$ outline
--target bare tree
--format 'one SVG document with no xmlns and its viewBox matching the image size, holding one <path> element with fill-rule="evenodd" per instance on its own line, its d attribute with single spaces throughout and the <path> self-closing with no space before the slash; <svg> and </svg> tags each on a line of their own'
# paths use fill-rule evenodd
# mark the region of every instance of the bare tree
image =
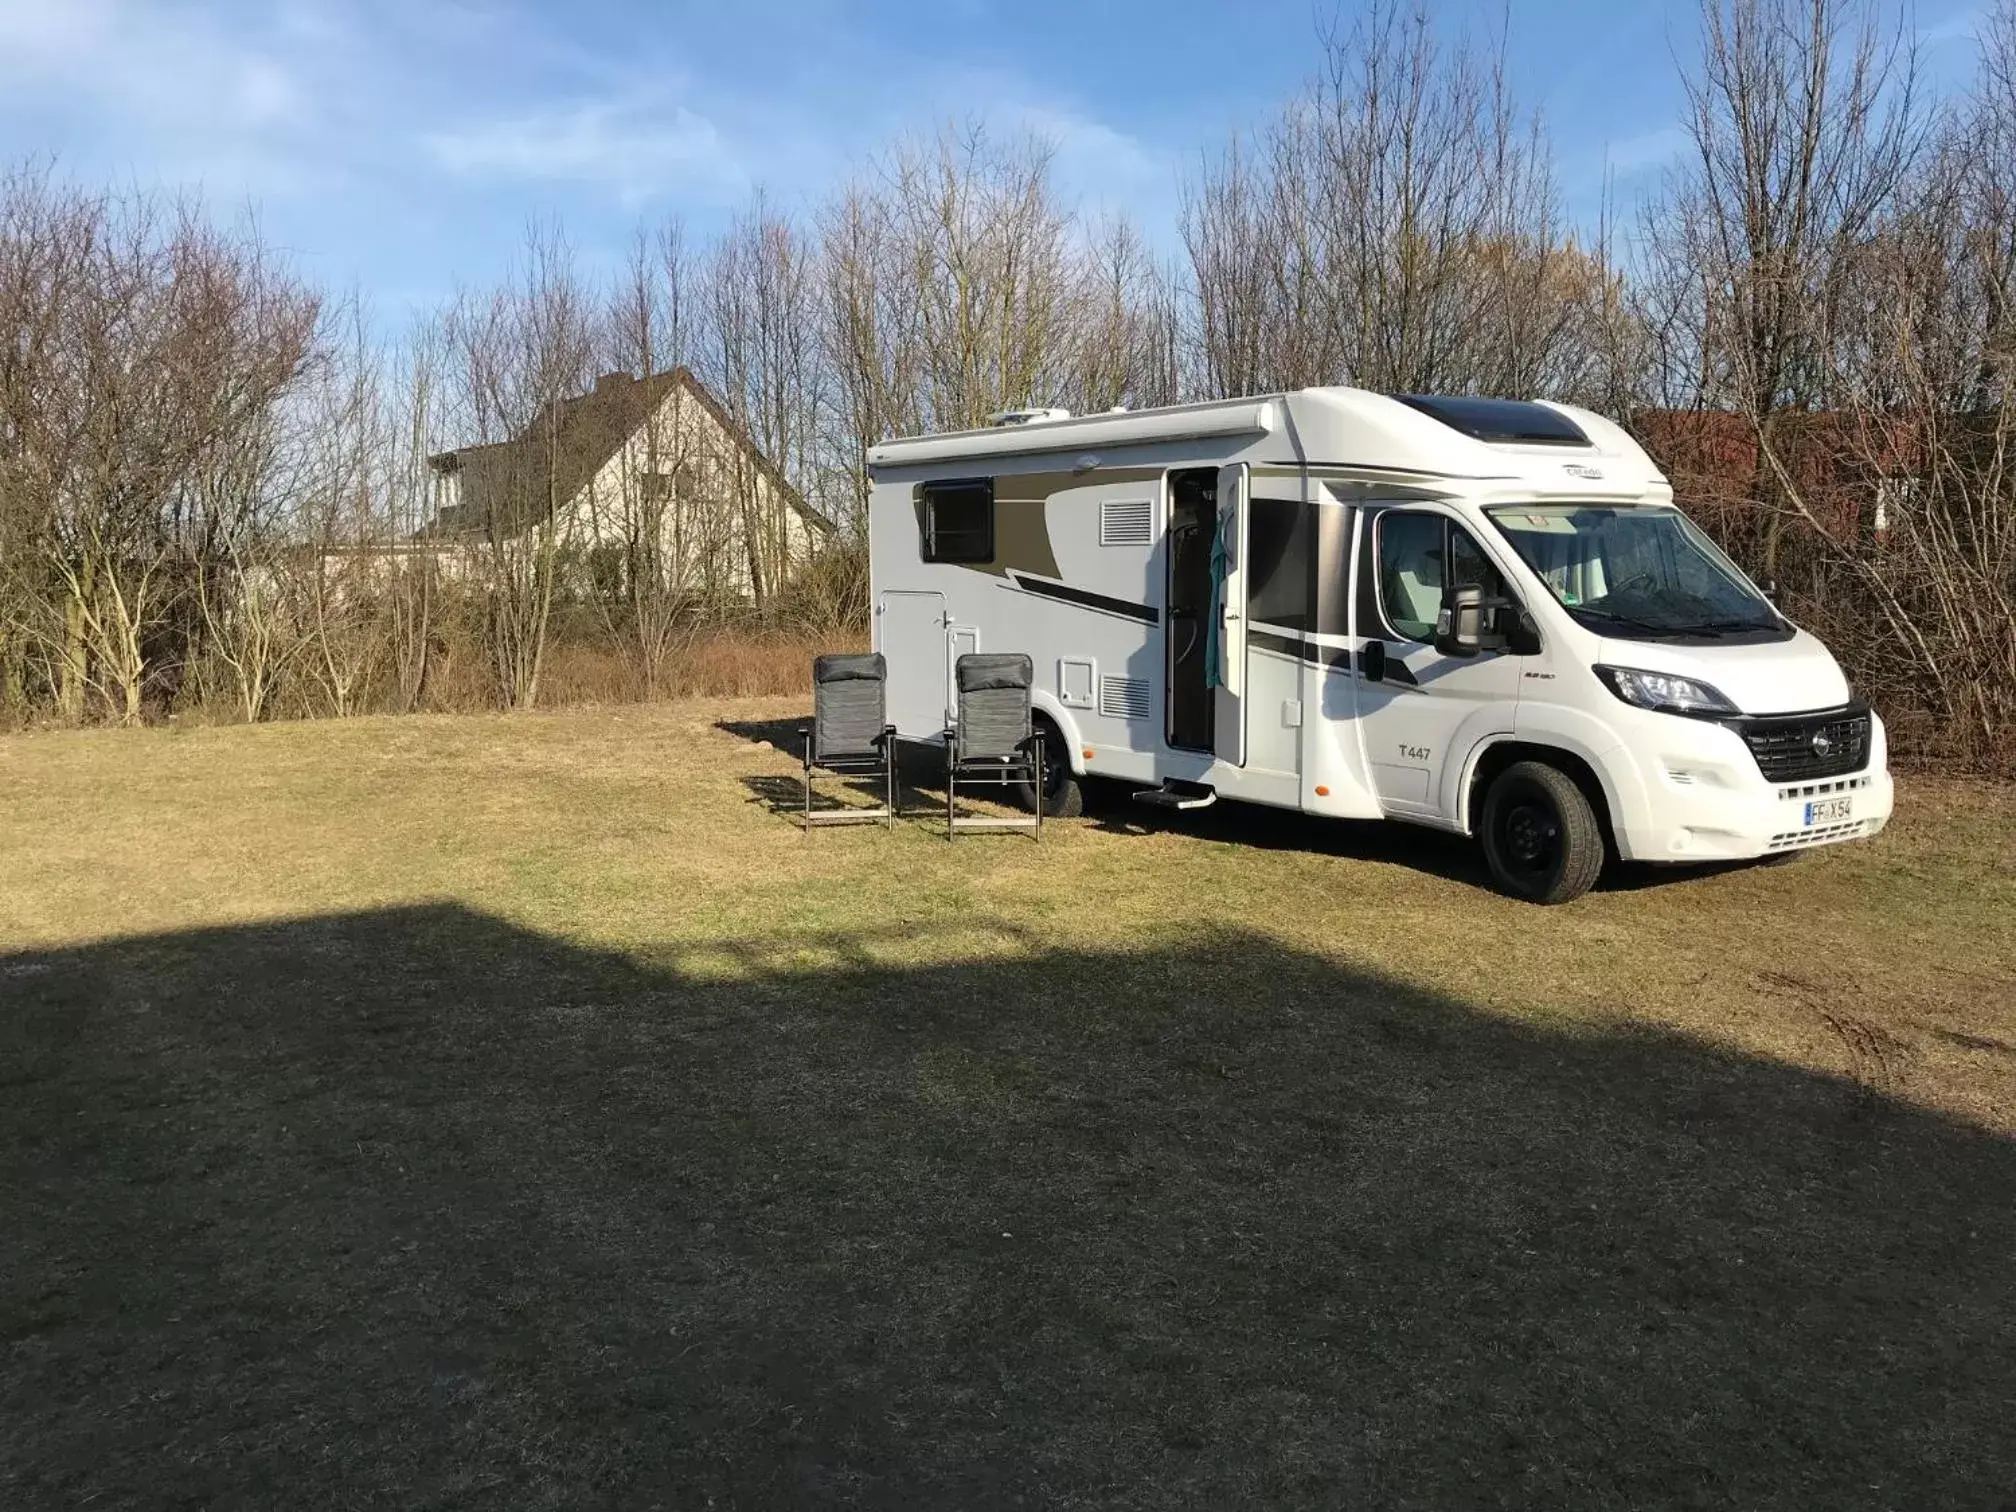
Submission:
<svg viewBox="0 0 2016 1512">
<path fill-rule="evenodd" d="M 534 706 L 547 649 L 563 541 L 572 522 L 563 516 L 579 461 L 567 423 L 565 399 L 586 386 L 597 341 L 591 304 L 574 268 L 571 249 L 556 230 L 535 226 L 528 233 L 523 267 L 509 284 L 488 296 L 464 295 L 448 316 L 452 425 L 477 445 L 494 447 L 477 473 L 464 477 L 465 508 L 479 511 L 471 523 L 482 544 L 479 579 L 483 600 L 483 631 L 500 699 L 508 709 Z"/>
<path fill-rule="evenodd" d="M 865 541 L 867 530 L 867 449 L 883 438 L 922 431 L 923 364 L 922 295 L 917 267 L 893 196 L 882 186 L 856 181 L 845 186 L 827 210 L 820 230 L 826 323 L 824 356 L 834 395 L 836 469 L 846 478 L 839 513 L 853 539 Z"/>
<path fill-rule="evenodd" d="M 137 721 L 151 687 L 166 697 L 190 661 L 192 627 L 200 634 L 201 616 L 189 611 L 194 574 L 220 533 L 259 503 L 265 431 L 309 364 L 319 301 L 269 256 L 253 227 L 223 232 L 205 223 L 197 207 L 136 196 L 113 198 L 56 186 L 45 172 L 16 171 L 0 183 L 0 286 L 6 289 L 3 390 L 8 459 L 10 637 L 40 646 L 60 712 L 79 718 L 92 694 L 113 719 Z"/>
<path fill-rule="evenodd" d="M 383 533 L 387 561 L 381 576 L 386 657 L 391 667 L 394 708 L 401 713 L 415 709 L 427 700 L 444 610 L 444 591 L 435 542 L 427 537 L 432 520 L 433 475 L 430 462 L 439 421 L 444 356 L 442 327 L 432 320 L 420 322 L 409 335 L 392 390 L 398 406 L 388 417 L 388 443 L 393 450 Z"/>
<path fill-rule="evenodd" d="M 2012 148 L 2016 148 L 2016 22 L 2006 1 L 1985 27 L 1983 69 L 1973 96 L 1947 110 L 1922 100 L 1910 34 L 1848 0 L 1725 0 L 1704 10 L 1702 59 L 1688 74 L 1694 152 L 1645 212 L 1644 323 L 1658 357 L 1650 388 L 1658 403 L 1736 419 L 1748 438 L 1749 469 L 1709 517 L 1727 546 L 1762 574 L 1781 579 L 1791 608 L 1824 632 L 1862 690 L 1882 700 L 1898 739 L 1917 753 L 1974 762 L 2001 762 L 2016 704 L 2016 515 L 2010 442 Z M 1703 468 L 1683 444 L 1671 460 L 1683 494 L 1729 469 L 1726 457 Z"/>
<path fill-rule="evenodd" d="M 1609 272 L 1601 255 L 1578 248 L 1561 220 L 1548 143 L 1537 119 L 1518 110 L 1507 85 L 1502 52 L 1440 41 L 1427 12 L 1380 3 L 1347 31 L 1326 38 L 1324 74 L 1253 142 L 1236 142 L 1187 190 L 1182 222 L 1197 292 L 1203 376 L 1213 393 L 1240 393 L 1341 381 L 1379 389 L 1585 396 L 1602 364 L 1585 315 L 1605 295 Z"/>
<path fill-rule="evenodd" d="M 1096 228 L 1077 258 L 1079 266 L 1065 314 L 1065 368 L 1060 396 L 1073 409 L 1091 411 L 1175 402 L 1180 376 L 1179 335 L 1173 298 L 1143 236 L 1131 221 L 1114 216 Z"/>
<path fill-rule="evenodd" d="M 797 534 L 785 499 L 768 469 L 800 477 L 810 472 L 819 441 L 826 386 L 819 339 L 821 283 L 814 244 L 791 220 L 772 211 L 760 195 L 750 210 L 728 231 L 714 249 L 704 277 L 709 336 L 704 366 L 731 424 L 750 444 L 726 448 L 727 484 L 739 532 L 742 578 L 759 613 L 782 585 Z"/>
<path fill-rule="evenodd" d="M 1779 414 L 1827 405 L 1827 344 L 1854 286 L 1856 251 L 1893 217 L 1923 161 L 1930 131 L 1918 97 L 1915 55 L 1902 32 L 1887 35 L 1859 0 L 1711 0 L 1702 8 L 1702 58 L 1685 77 L 1693 153 L 1644 211 L 1649 266 L 1645 295 L 1664 360 L 1655 390 L 1667 406 L 1732 405 L 1757 426 L 1764 456 L 1777 438 Z M 1774 471 L 1761 463 L 1752 491 L 1759 503 L 1760 566 L 1775 576 L 1784 530 Z"/>
<path fill-rule="evenodd" d="M 639 230 L 623 276 L 613 292 L 604 328 L 610 368 L 642 374 L 642 425 L 630 437 L 610 485 L 593 498 L 593 598 L 605 630 L 629 659 L 644 697 L 656 697 L 672 659 L 692 632 L 696 565 L 709 554 L 701 549 L 711 513 L 701 497 L 699 428 L 704 420 L 680 376 L 691 358 L 692 272 L 682 224 L 673 220 L 652 236 Z"/>
</svg>

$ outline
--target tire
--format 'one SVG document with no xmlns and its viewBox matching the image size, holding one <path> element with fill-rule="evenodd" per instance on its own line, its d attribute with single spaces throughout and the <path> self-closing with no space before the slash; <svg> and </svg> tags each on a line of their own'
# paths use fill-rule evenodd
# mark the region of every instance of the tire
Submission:
<svg viewBox="0 0 2016 1512">
<path fill-rule="evenodd" d="M 1488 790 L 1483 808 L 1481 840 L 1488 865 L 1499 888 L 1511 896 L 1544 905 L 1565 903 L 1581 896 L 1597 882 L 1606 860 L 1606 844 L 1596 815 L 1580 787 L 1560 769 L 1538 762 L 1519 762 L 1498 775 Z"/>
<path fill-rule="evenodd" d="M 1035 722 L 1035 730 L 1042 741 L 1044 784 L 1042 815 L 1047 818 L 1079 818 L 1084 812 L 1083 784 L 1071 771 L 1067 751 L 1060 734 L 1048 720 L 1040 717 Z M 1013 785 L 1013 794 L 1020 807 L 1032 813 L 1036 811 L 1036 796 L 1032 783 L 1020 782 Z"/>
</svg>

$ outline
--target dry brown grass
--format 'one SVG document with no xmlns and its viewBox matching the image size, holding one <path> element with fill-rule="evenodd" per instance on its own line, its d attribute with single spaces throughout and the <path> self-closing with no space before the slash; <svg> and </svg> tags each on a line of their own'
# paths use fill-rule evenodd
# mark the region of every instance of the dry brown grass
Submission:
<svg viewBox="0 0 2016 1512">
<path fill-rule="evenodd" d="M 698 635 L 672 658 L 657 696 L 664 700 L 695 698 L 756 698 L 810 694 L 811 659 L 824 652 L 856 650 L 865 644 L 865 637 L 848 634 L 819 637 L 783 632 L 754 632 L 723 629 Z M 633 663 L 602 645 L 569 643 L 554 646 L 542 677 L 541 703 L 553 708 L 639 702 L 645 695 Z"/>
<path fill-rule="evenodd" d="M 574 1504 L 591 1483 L 619 1503 L 1178 1506 L 1993 1505 L 2016 1476 L 2005 1406 L 2015 1391 L 2016 791 L 1960 781 L 1908 781 L 1888 834 L 1775 869 L 1615 882 L 1567 909 L 1539 910 L 1488 893 L 1467 847 L 1426 833 L 1226 808 L 1144 826 L 1123 802 L 1027 838 L 945 840 L 929 818 L 804 836 L 760 796 L 797 769 L 786 738 L 804 703 L 787 698 L 231 728 L 32 734 L 0 743 L 0 1202 L 0 1487 L 16 1501 L 284 1499 L 297 1506 L 387 1499 Z"/>
<path fill-rule="evenodd" d="M 2016 1100 L 2001 1062 L 1969 1042 L 2016 1042 L 2016 788 L 1934 777 L 1906 780 L 1897 818 L 1880 842 L 1825 850 L 1784 869 L 1636 875 L 1567 910 L 1537 911 L 1489 893 L 1467 845 L 1408 827 L 1335 825 L 1235 806 L 1163 825 L 1119 801 L 1097 822 L 1054 827 L 1041 848 L 1001 839 L 946 847 L 922 816 L 893 835 L 846 830 L 804 839 L 752 794 L 748 779 L 794 777 L 796 758 L 726 730 L 736 725 L 787 748 L 804 704 L 791 697 L 583 707 L 536 716 L 381 717 L 252 727 L 31 733 L 0 742 L 0 949 L 442 897 L 580 941 L 623 949 L 731 937 L 760 950 L 791 933 L 767 909 L 808 928 L 842 931 L 890 915 L 972 913 L 1071 948 L 1176 939 L 1203 923 L 1250 923 L 1287 943 L 1548 1023 L 1633 1021 L 1664 1026 L 1830 1073 L 1850 1072 L 1855 1059 L 1823 1014 L 1878 1024 L 1914 1049 L 1895 1090 L 2016 1133 Z M 736 688 L 802 678 L 815 645 L 722 639 L 689 661 L 693 681 Z M 605 688 L 606 667 L 570 685 L 586 698 Z"/>
</svg>

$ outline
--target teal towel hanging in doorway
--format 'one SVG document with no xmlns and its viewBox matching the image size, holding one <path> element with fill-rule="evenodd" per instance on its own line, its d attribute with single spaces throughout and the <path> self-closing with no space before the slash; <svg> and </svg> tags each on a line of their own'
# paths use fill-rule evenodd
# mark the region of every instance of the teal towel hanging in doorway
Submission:
<svg viewBox="0 0 2016 1512">
<path fill-rule="evenodd" d="M 1210 565 L 1212 588 L 1209 609 L 1205 624 L 1205 679 L 1207 688 L 1218 688 L 1222 683 L 1220 663 L 1221 624 L 1229 559 L 1225 533 L 1231 521 L 1230 513 L 1221 513 L 1218 517 L 1211 548 Z"/>
</svg>

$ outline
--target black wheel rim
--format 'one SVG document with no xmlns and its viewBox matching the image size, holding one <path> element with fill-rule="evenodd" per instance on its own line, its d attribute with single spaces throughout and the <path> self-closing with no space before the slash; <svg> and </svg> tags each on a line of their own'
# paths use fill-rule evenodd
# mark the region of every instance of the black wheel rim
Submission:
<svg viewBox="0 0 2016 1512">
<path fill-rule="evenodd" d="M 1068 764 L 1064 758 L 1060 739 L 1055 732 L 1045 728 L 1040 733 L 1041 755 L 1043 767 L 1043 796 L 1052 801 L 1060 795 L 1069 776 Z"/>
<path fill-rule="evenodd" d="M 1559 868 L 1562 852 L 1562 823 L 1552 805 L 1541 799 L 1523 796 L 1504 806 L 1499 819 L 1499 849 L 1509 871 L 1524 879 L 1544 879 L 1552 876 Z"/>
</svg>

